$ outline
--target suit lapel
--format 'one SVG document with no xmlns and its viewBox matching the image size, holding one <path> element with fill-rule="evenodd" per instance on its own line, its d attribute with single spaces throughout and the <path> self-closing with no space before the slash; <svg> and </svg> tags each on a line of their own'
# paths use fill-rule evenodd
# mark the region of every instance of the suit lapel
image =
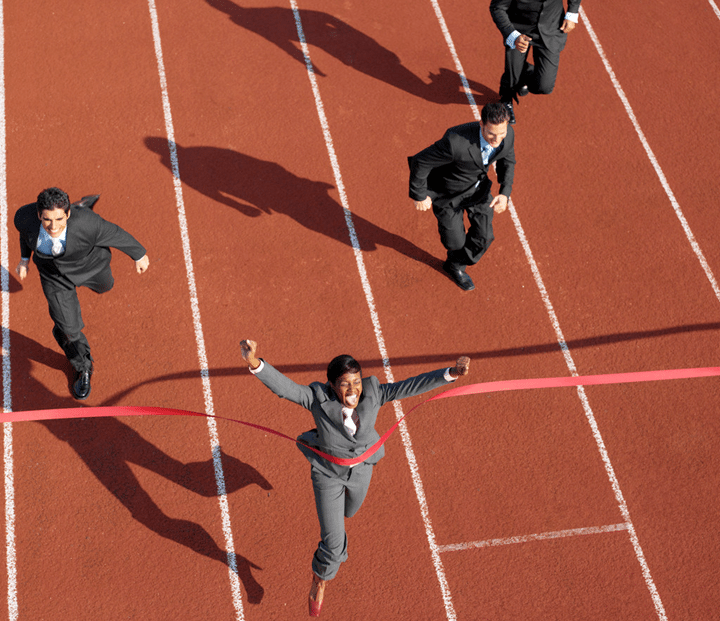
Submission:
<svg viewBox="0 0 720 621">
<path fill-rule="evenodd" d="M 482 159 L 482 152 L 478 145 L 472 144 L 468 148 L 468 152 L 471 158 L 475 163 L 478 166 L 484 170 L 486 170 L 485 166 Z"/>
</svg>

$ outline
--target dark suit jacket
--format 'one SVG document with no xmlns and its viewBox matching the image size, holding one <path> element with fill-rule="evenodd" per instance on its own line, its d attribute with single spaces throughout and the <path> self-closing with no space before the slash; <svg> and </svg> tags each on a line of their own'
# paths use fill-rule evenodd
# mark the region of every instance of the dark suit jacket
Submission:
<svg viewBox="0 0 720 621">
<path fill-rule="evenodd" d="M 272 392 L 309 410 L 314 418 L 316 429 L 305 433 L 298 438 L 326 453 L 341 458 L 352 458 L 361 455 L 380 439 L 375 424 L 380 407 L 387 402 L 420 394 L 448 384 L 444 377 L 445 369 L 431 372 L 391 384 L 382 384 L 375 376 L 363 378 L 363 392 L 355 411 L 359 418 L 356 433 L 354 437 L 343 424 L 342 407 L 329 383 L 314 382 L 308 386 L 295 383 L 264 361 L 264 367 L 256 375 Z M 311 464 L 327 474 L 334 475 L 346 473 L 349 467 L 334 464 L 299 444 L 301 450 Z M 367 459 L 365 463 L 376 464 L 384 455 L 384 445 L 377 452 Z"/>
<path fill-rule="evenodd" d="M 480 143 L 480 124 L 476 121 L 448 129 L 442 139 L 408 159 L 410 167 L 410 197 L 419 202 L 429 196 L 437 207 L 457 207 L 462 203 L 466 205 L 488 202 L 492 183 L 487 176 L 488 168 L 493 162 L 497 163 L 497 177 L 500 184 L 500 194 L 510 197 L 515 169 L 514 142 L 514 130 L 509 124 L 506 137 L 490 159 L 487 167 L 483 164 Z M 473 187 L 480 180 L 478 187 Z"/>
<path fill-rule="evenodd" d="M 493 20 L 502 34 L 504 42 L 514 30 L 532 37 L 534 41 L 540 41 L 548 50 L 559 53 L 565 46 L 567 35 L 560 30 L 564 20 L 565 12 L 563 0 L 491 0 L 490 11 Z M 568 12 L 578 13 L 581 0 L 568 0 Z"/>
<path fill-rule="evenodd" d="M 39 256 L 35 250 L 41 225 L 37 213 L 36 202 L 22 207 L 15 214 L 14 224 L 20 234 L 21 256 L 26 258 L 32 256 L 42 278 L 52 280 L 59 274 L 65 277 L 77 286 L 104 269 L 110 261 L 111 255 L 109 248 L 115 248 L 127 254 L 136 262 L 146 254 L 145 248 L 133 237 L 118 226 L 107 221 L 89 209 L 72 207 L 67 221 L 66 250 L 62 256 L 56 258 Z"/>
</svg>

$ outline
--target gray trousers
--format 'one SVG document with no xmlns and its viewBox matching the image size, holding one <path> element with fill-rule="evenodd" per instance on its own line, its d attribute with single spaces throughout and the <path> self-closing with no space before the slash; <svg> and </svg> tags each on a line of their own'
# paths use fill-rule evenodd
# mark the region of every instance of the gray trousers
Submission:
<svg viewBox="0 0 720 621">
<path fill-rule="evenodd" d="M 330 476 L 313 467 L 311 469 L 311 475 L 321 533 L 321 539 L 312 561 L 312 570 L 320 579 L 327 580 L 334 578 L 342 562 L 347 561 L 347 536 L 345 530 L 344 520 L 353 516 L 361 506 L 367 493 L 373 470 L 373 465 L 362 463 L 352 468 L 348 468 L 348 472 L 341 476 Z"/>
</svg>

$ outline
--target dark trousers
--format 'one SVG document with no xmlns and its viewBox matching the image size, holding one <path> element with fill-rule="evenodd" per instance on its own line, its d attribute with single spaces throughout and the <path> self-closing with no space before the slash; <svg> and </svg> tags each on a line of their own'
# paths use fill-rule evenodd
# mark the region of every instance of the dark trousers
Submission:
<svg viewBox="0 0 720 621">
<path fill-rule="evenodd" d="M 347 536 L 345 531 L 344 520 L 353 516 L 358 510 L 365 499 L 373 472 L 373 465 L 362 463 L 352 468 L 348 468 L 348 472 L 341 476 L 330 476 L 315 468 L 310 469 L 321 532 L 321 539 L 312 561 L 312 570 L 320 579 L 327 580 L 334 578 L 342 562 L 347 561 Z"/>
<path fill-rule="evenodd" d="M 438 221 L 438 228 L 442 244 L 447 249 L 447 262 L 459 268 L 477 263 L 487 250 L 494 239 L 492 223 L 494 211 L 489 205 L 493 198 L 488 194 L 487 200 L 482 203 L 454 208 L 447 206 L 440 208 L 433 204 L 433 212 Z M 466 233 L 464 218 L 466 212 L 470 225 Z"/>
<path fill-rule="evenodd" d="M 92 358 L 88 341 L 82 331 L 84 327 L 80 306 L 75 285 L 65 277 L 57 274 L 50 278 L 42 275 L 41 280 L 44 293 L 48 303 L 50 316 L 54 323 L 52 334 L 75 370 L 81 372 L 92 369 Z M 110 290 L 115 285 L 109 262 L 105 268 L 82 284 L 97 293 L 103 293 Z"/>
<path fill-rule="evenodd" d="M 528 74 L 528 58 L 529 50 L 523 53 L 518 50 L 505 46 L 505 70 L 500 82 L 500 96 L 503 101 L 510 101 L 513 97 L 522 83 L 526 83 L 530 92 L 536 94 L 549 94 L 553 91 L 559 66 L 560 52 L 551 52 L 541 44 L 534 42 L 531 48 L 533 52 L 534 70 Z"/>
</svg>

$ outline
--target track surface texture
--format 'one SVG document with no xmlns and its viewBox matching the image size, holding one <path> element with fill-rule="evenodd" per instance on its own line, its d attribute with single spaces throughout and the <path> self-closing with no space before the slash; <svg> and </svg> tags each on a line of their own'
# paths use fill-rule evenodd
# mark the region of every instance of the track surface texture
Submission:
<svg viewBox="0 0 720 621">
<path fill-rule="evenodd" d="M 21 256 L 11 216 L 45 187 L 59 185 L 74 199 L 99 192 L 96 212 L 134 234 L 149 250 L 150 270 L 140 277 L 128 256 L 114 252 L 115 288 L 102 296 L 81 289 L 79 298 L 96 365 L 88 407 L 123 405 L 169 407 L 246 420 L 295 436 L 313 426 L 309 413 L 270 394 L 246 369 L 237 343 L 244 338 L 259 340 L 259 353 L 298 383 L 322 380 L 330 358 L 348 352 L 384 382 L 447 366 L 465 353 L 472 358 L 471 374 L 460 383 L 718 366 L 720 244 L 717 87 L 720 82 L 720 12 L 711 0 L 586 1 L 562 56 L 556 90 L 549 96 L 528 96 L 516 106 L 516 173 L 511 210 L 495 217 L 495 243 L 471 273 L 478 288 L 465 294 L 441 272 L 443 253 L 432 214 L 417 212 L 407 194 L 407 157 L 440 138 L 447 127 L 473 120 L 482 104 L 496 100 L 503 59 L 501 37 L 484 2 L 453 0 L 126 0 L 6 1 L 2 3 L 3 388 L 5 412 L 77 407 L 69 393 L 70 367 L 55 343 L 36 268 L 22 284 L 13 271 Z M 327 588 L 322 618 L 340 620 L 698 621 L 719 618 L 720 379 L 712 378 L 522 391 L 442 399 L 417 408 L 389 440 L 363 508 L 347 524 L 350 558 Z M 306 618 L 311 558 L 319 537 L 308 464 L 293 443 L 230 422 L 193 417 L 148 416 L 5 423 L 3 428 L 5 557 L 0 572 L 7 596 L 0 617 L 13 620 L 280 620 Z M 377 427 L 382 432 L 424 397 L 383 408 Z"/>
</svg>

